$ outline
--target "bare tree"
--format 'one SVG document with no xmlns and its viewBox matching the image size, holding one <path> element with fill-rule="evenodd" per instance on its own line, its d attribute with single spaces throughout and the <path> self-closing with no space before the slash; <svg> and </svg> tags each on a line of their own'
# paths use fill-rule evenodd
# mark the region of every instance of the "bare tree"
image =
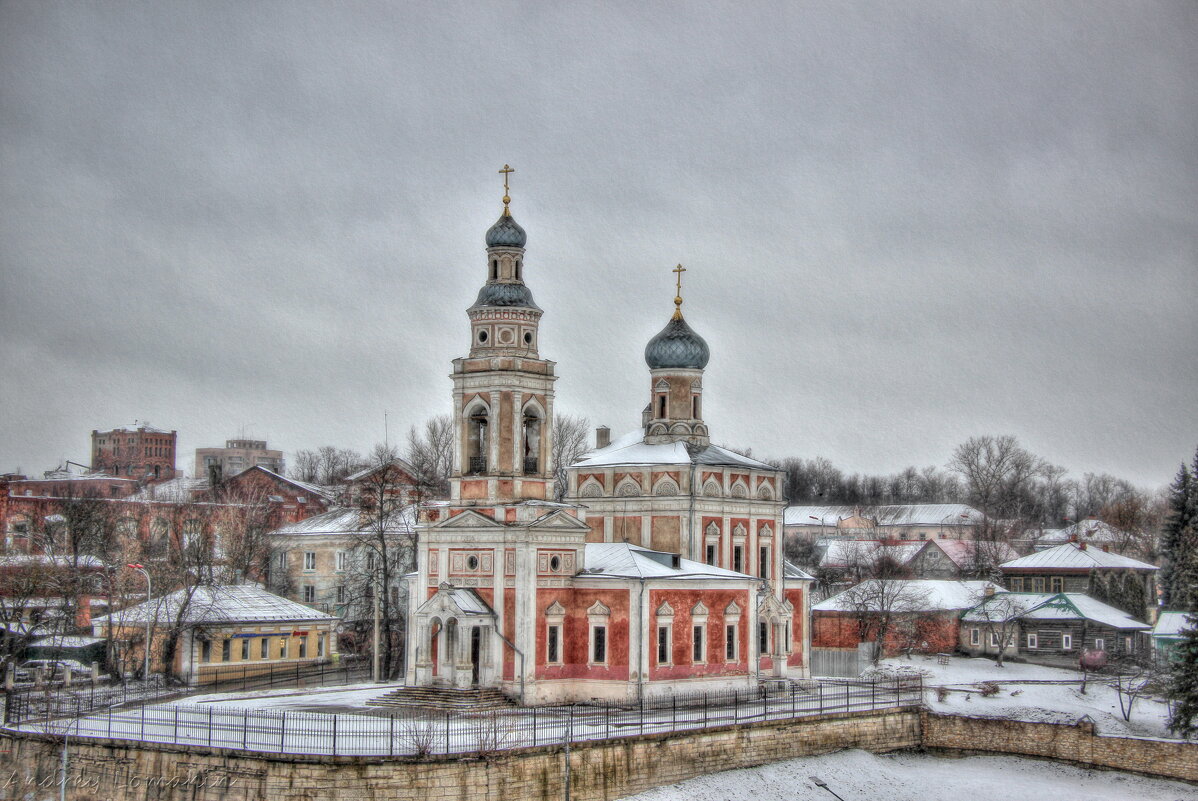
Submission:
<svg viewBox="0 0 1198 801">
<path fill-rule="evenodd" d="M 566 468 L 578 460 L 588 449 L 589 421 L 583 417 L 564 414 L 556 414 L 553 421 L 553 435 L 551 459 L 554 471 L 554 500 L 561 501 L 568 491 L 568 484 Z"/>
<path fill-rule="evenodd" d="M 452 468 L 454 436 L 453 421 L 451 415 L 439 415 L 428 419 L 419 429 L 415 425 L 409 429 L 407 440 L 406 459 L 416 471 L 416 481 L 421 494 L 429 499 L 447 497 L 449 493 L 449 478 Z"/>
<path fill-rule="evenodd" d="M 1015 644 L 1020 630 L 1020 618 L 1027 610 L 1028 603 L 1026 598 L 1017 594 L 993 591 L 988 588 L 974 596 L 975 606 L 966 613 L 964 619 L 971 623 L 976 623 L 983 634 L 982 646 L 984 651 L 996 648 L 995 659 L 997 667 L 1002 667 L 1007 650 Z"/>
<path fill-rule="evenodd" d="M 927 610 L 928 592 L 917 583 L 901 579 L 871 579 L 855 586 L 836 596 L 839 608 L 852 613 L 857 621 L 859 639 L 863 642 L 874 642 L 873 662 L 876 666 L 883 656 L 888 638 L 902 620 Z"/>
<path fill-rule="evenodd" d="M 349 551 L 356 568 L 348 588 L 351 605 L 356 611 L 356 634 L 363 639 L 377 614 L 380 635 L 378 656 L 381 678 L 393 678 L 404 666 L 403 652 L 407 613 L 404 576 L 415 568 L 416 534 L 413 513 L 426 498 L 420 485 L 414 487 L 405 483 L 408 471 L 400 467 L 393 449 L 382 447 L 374 449 L 372 470 L 358 480 L 358 506 L 360 526 Z M 415 498 L 415 504 L 405 504 L 406 498 Z"/>
<path fill-rule="evenodd" d="M 1035 481 L 1045 476 L 1050 467 L 1045 461 L 1022 448 L 1014 436 L 987 436 L 972 437 L 956 448 L 947 466 L 962 476 L 968 501 L 989 517 L 1008 519 L 1022 517 L 1035 503 Z"/>
<path fill-rule="evenodd" d="M 325 445 L 314 450 L 297 450 L 291 469 L 291 477 L 299 480 L 322 485 L 332 485 L 340 482 L 347 476 L 367 466 L 368 462 L 355 450 Z"/>
</svg>

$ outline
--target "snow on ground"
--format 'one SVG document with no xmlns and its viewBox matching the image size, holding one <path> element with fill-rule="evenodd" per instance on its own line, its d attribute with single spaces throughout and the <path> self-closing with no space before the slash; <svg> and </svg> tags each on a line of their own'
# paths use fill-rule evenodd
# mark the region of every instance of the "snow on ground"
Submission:
<svg viewBox="0 0 1198 801">
<path fill-rule="evenodd" d="M 971 757 L 957 758 L 906 753 L 878 755 L 859 750 L 848 750 L 820 756 L 801 758 L 754 768 L 713 774 L 627 797 L 623 801 L 689 801 L 698 798 L 710 801 L 770 801 L 774 799 L 830 801 L 835 797 L 810 779 L 815 775 L 845 801 L 884 799 L 891 801 L 1009 801 L 1020 798 L 1050 798 L 1062 801 L 1193 801 L 1198 799 L 1198 786 L 1111 771 L 1088 770 L 1070 765 L 1011 757 Z"/>
<path fill-rule="evenodd" d="M 947 713 L 1046 722 L 1074 722 L 1086 714 L 1093 719 L 1098 733 L 1111 736 L 1172 737 L 1167 728 L 1168 708 L 1162 700 L 1142 696 L 1135 701 L 1130 722 L 1123 719 L 1116 690 L 1108 684 L 1112 677 L 1091 674 L 1086 693 L 1080 693 L 1081 674 L 1077 671 L 1023 663 L 1005 662 L 1002 668 L 997 667 L 993 659 L 952 657 L 947 665 L 940 665 L 934 656 L 913 655 L 911 659 L 895 658 L 884 660 L 877 671 L 885 676 L 922 674 L 927 690 L 926 701 L 933 710 Z M 978 685 L 983 682 L 996 682 L 1000 693 L 990 697 L 981 696 Z M 941 686 L 950 690 L 945 700 L 939 700 L 935 688 Z"/>
<path fill-rule="evenodd" d="M 367 701 L 382 696 L 403 685 L 366 682 L 329 688 L 294 688 L 240 692 L 225 692 L 183 697 L 157 706 L 182 706 L 186 707 L 212 705 L 217 707 L 241 710 L 289 710 L 323 712 L 365 712 L 376 711 L 366 705 Z"/>
</svg>

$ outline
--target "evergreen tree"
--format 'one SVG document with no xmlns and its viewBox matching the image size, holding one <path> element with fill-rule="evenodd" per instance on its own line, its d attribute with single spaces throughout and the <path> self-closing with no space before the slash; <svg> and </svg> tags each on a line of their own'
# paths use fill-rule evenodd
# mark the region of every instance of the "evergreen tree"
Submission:
<svg viewBox="0 0 1198 801">
<path fill-rule="evenodd" d="M 1181 633 L 1182 637 L 1172 654 L 1172 663 L 1170 667 L 1170 678 L 1169 695 L 1172 711 L 1169 728 L 1179 735 L 1187 737 L 1198 732 L 1198 615 L 1187 616 L 1187 625 Z"/>
<path fill-rule="evenodd" d="M 1198 474 L 1198 453 L 1196 453 L 1192 470 L 1183 464 L 1170 488 L 1169 513 L 1162 535 L 1161 549 L 1164 563 L 1161 575 L 1164 608 L 1182 611 L 1198 611 Z"/>
</svg>

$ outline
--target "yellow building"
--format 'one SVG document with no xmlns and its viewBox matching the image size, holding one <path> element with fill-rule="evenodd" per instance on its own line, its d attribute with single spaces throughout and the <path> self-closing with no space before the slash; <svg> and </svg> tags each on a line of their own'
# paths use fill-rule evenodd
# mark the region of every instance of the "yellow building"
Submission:
<svg viewBox="0 0 1198 801">
<path fill-rule="evenodd" d="M 257 674 L 279 668 L 311 665 L 337 660 L 335 629 L 339 619 L 272 593 L 254 584 L 197 587 L 190 596 L 183 590 L 92 620 L 94 636 L 105 636 L 111 626 L 118 640 L 129 645 L 129 653 L 143 654 L 147 620 L 151 630 L 152 673 L 162 669 L 162 646 L 169 630 L 179 622 L 181 631 L 171 670 L 190 684 L 208 684 L 227 677 Z"/>
</svg>

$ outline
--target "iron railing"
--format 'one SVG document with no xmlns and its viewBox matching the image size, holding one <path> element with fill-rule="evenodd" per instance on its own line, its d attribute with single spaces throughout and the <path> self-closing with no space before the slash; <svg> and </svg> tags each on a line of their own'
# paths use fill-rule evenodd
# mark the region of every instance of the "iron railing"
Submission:
<svg viewBox="0 0 1198 801">
<path fill-rule="evenodd" d="M 189 706 L 179 703 L 119 710 L 110 708 L 98 715 L 76 714 L 56 720 L 33 718 L 8 728 L 83 737 L 222 748 L 254 752 L 364 756 L 484 755 L 512 749 L 664 734 L 795 719 L 825 714 L 915 707 L 923 703 L 923 686 L 919 678 L 881 681 L 808 681 L 763 686 L 759 689 L 671 696 L 631 704 L 603 703 L 505 709 L 474 713 L 407 710 L 388 713 L 377 708 L 358 714 L 239 709 L 219 705 Z"/>
</svg>

